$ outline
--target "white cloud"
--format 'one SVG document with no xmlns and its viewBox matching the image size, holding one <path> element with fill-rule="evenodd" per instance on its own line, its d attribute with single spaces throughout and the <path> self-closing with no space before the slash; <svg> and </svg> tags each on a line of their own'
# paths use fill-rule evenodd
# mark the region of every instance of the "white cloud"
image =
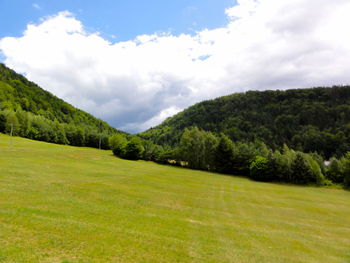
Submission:
<svg viewBox="0 0 350 263">
<path fill-rule="evenodd" d="M 27 75 L 32 80 L 53 93 L 76 106 L 108 121 L 114 126 L 132 131 L 139 131 L 155 125 L 170 115 L 198 101 L 240 91 L 297 88 L 350 83 L 350 36 L 347 29 L 350 24 L 350 3 L 346 0 L 284 0 L 239 0 L 237 6 L 225 10 L 229 20 L 225 27 L 212 30 L 204 30 L 192 36 L 183 34 L 178 36 L 167 34 L 142 35 L 131 41 L 112 43 L 104 39 L 97 33 L 88 33 L 80 21 L 68 12 L 62 12 L 54 16 L 44 18 L 39 24 L 28 26 L 22 37 L 7 37 L 0 40 L 0 48 L 5 58 L 5 63 L 12 68 Z"/>
<path fill-rule="evenodd" d="M 157 125 L 167 118 L 172 116 L 181 111 L 181 109 L 173 106 L 170 107 L 163 110 L 159 113 L 150 119 L 145 122 L 141 123 L 130 123 L 120 128 L 123 130 L 145 130 L 151 127 L 153 127 Z"/>
</svg>

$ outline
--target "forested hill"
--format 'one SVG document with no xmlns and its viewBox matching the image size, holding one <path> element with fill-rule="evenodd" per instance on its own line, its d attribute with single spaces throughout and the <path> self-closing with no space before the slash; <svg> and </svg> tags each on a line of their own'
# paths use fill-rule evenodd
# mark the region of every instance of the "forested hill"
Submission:
<svg viewBox="0 0 350 263">
<path fill-rule="evenodd" d="M 63 144 L 67 144 L 79 146 L 84 146 L 108 148 L 108 136 L 119 131 L 110 126 L 105 122 L 96 118 L 85 112 L 76 108 L 44 90 L 34 83 L 29 81 L 23 76 L 8 68 L 4 65 L 0 63 L 0 132 L 7 133 L 12 133 L 19 136 L 39 140 Z"/>
<path fill-rule="evenodd" d="M 262 140 L 269 146 L 273 148 L 280 148 L 284 143 L 295 149 L 310 152 L 316 151 L 327 158 L 333 155 L 340 155 L 350 150 L 350 86 L 323 88 L 301 89 L 282 91 L 249 91 L 245 93 L 239 93 L 202 102 L 194 105 L 173 117 L 169 118 L 160 125 L 150 129 L 140 134 L 143 138 L 152 140 L 156 143 L 174 145 L 178 143 L 185 128 L 195 126 L 201 129 L 217 133 L 223 132 L 235 141 L 247 141 Z"/>
</svg>

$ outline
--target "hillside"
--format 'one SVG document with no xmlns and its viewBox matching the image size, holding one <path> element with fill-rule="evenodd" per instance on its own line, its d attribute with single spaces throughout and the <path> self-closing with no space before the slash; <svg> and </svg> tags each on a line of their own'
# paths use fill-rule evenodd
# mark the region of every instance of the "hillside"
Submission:
<svg viewBox="0 0 350 263">
<path fill-rule="evenodd" d="M 140 136 L 159 144 L 177 145 L 184 129 L 195 125 L 200 129 L 217 133 L 223 132 L 234 141 L 246 141 L 263 140 L 270 148 L 279 148 L 285 143 L 292 148 L 307 152 L 312 152 L 316 151 L 328 158 L 333 155 L 340 156 L 350 150 L 350 86 L 342 87 L 302 89 L 282 91 L 249 91 L 245 93 L 239 93 L 206 101 L 196 104 L 168 119 L 158 126 L 141 133 Z"/>
<path fill-rule="evenodd" d="M 57 145 L 15 137 L 11 145 L 10 136 L 0 135 L 0 259 L 1 263 L 21 263 L 130 262 L 241 262 L 259 263 L 288 262 L 294 263 L 345 262 L 350 261 L 350 206 L 350 193 L 344 190 L 259 183 L 240 177 L 233 177 L 139 161 L 135 162 L 114 158 L 110 152 L 86 148 Z"/>
<path fill-rule="evenodd" d="M 44 90 L 34 83 L 29 81 L 23 76 L 8 68 L 4 65 L 0 63 L 0 132 L 11 133 L 11 128 L 13 134 L 33 139 L 51 142 L 81 146 L 99 147 L 99 141 L 102 133 L 101 144 L 102 148 L 107 148 L 107 136 L 118 131 L 106 123 L 81 110 L 76 108 Z"/>
</svg>

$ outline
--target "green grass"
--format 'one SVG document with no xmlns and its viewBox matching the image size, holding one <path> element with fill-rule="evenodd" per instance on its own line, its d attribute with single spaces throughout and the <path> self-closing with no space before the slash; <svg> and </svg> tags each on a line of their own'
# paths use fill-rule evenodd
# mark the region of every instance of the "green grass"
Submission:
<svg viewBox="0 0 350 263">
<path fill-rule="evenodd" d="M 8 136 L 0 135 L 0 262 L 46 262 L 50 263 L 101 262 L 257 262 L 326 262 L 350 262 L 350 192 L 339 189 L 294 186 L 253 182 L 245 178 L 227 176 L 167 166 L 141 161 L 136 162 L 123 160 L 113 157 L 110 151 L 63 146 L 15 138 L 12 145 Z"/>
</svg>

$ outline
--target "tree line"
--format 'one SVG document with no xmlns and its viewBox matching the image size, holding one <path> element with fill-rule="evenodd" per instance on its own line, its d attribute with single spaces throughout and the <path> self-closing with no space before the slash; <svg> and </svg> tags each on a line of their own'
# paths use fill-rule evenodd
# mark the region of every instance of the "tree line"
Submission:
<svg viewBox="0 0 350 263">
<path fill-rule="evenodd" d="M 96 118 L 89 114 L 76 108 L 37 86 L 35 83 L 29 81 L 23 76 L 8 68 L 0 63 L 0 132 L 37 140 L 61 144 L 67 144 L 75 146 L 86 146 L 105 149 L 109 149 L 108 139 L 110 135 L 120 132 L 110 126 L 105 122 Z"/>
<path fill-rule="evenodd" d="M 31 139 L 48 142 L 59 144 L 65 144 L 75 146 L 84 146 L 105 149 L 110 149 L 108 142 L 108 139 L 110 135 L 109 131 L 103 130 L 96 127 L 82 124 L 77 125 L 73 123 L 60 123 L 56 120 L 52 121 L 42 116 L 33 114 L 33 113 L 20 110 L 16 111 L 9 110 L 0 111 L 0 132 L 14 136 L 18 136 Z"/>
<path fill-rule="evenodd" d="M 306 153 L 296 150 L 290 149 L 285 143 L 280 150 L 274 150 L 270 148 L 262 141 L 256 140 L 252 142 L 234 142 L 226 135 L 222 133 L 218 135 L 207 131 L 202 130 L 197 127 L 191 127 L 184 130 L 178 145 L 173 147 L 157 145 L 148 140 L 143 140 L 136 136 L 117 134 L 110 137 L 110 145 L 115 155 L 122 158 L 133 160 L 143 159 L 155 161 L 159 163 L 170 164 L 195 169 L 249 177 L 258 181 L 291 183 L 296 184 L 307 184 L 322 185 L 341 184 L 346 187 L 350 187 L 350 151 L 340 158 L 332 157 L 328 166 L 323 157 L 316 152 L 310 153 Z"/>
</svg>

